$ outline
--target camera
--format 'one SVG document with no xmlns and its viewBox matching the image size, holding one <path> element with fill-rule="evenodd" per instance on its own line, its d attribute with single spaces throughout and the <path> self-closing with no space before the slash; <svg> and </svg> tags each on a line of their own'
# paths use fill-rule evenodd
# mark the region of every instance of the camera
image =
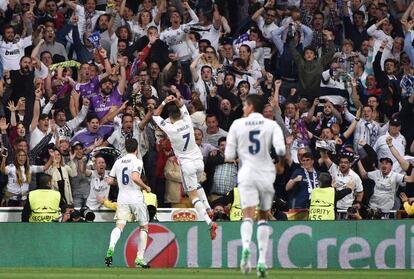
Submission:
<svg viewBox="0 0 414 279">
<path fill-rule="evenodd" d="M 215 221 L 226 221 L 230 220 L 229 216 L 224 212 L 222 211 L 216 211 L 213 216 L 212 220 Z"/>
<path fill-rule="evenodd" d="M 74 210 L 74 211 L 70 213 L 70 220 L 73 222 L 77 222 L 81 221 L 81 215 L 80 211 L 76 210 Z"/>
<path fill-rule="evenodd" d="M 83 206 L 80 210 L 80 213 L 81 217 L 85 219 L 85 221 L 90 222 L 94 221 L 95 217 L 95 213 L 88 207 L 87 206 Z"/>
<path fill-rule="evenodd" d="M 70 222 L 90 222 L 94 221 L 95 217 L 95 215 L 93 211 L 88 208 L 90 207 L 84 206 L 79 210 L 73 210 L 70 214 Z"/>
<path fill-rule="evenodd" d="M 352 214 L 353 215 L 358 213 L 358 210 L 354 207 L 350 207 L 347 209 L 347 213 L 350 214 Z"/>
<path fill-rule="evenodd" d="M 375 209 L 367 207 L 363 207 L 362 209 L 361 207 L 361 215 L 363 218 L 364 219 L 379 220 L 383 218 L 384 214 L 380 209 Z"/>
<path fill-rule="evenodd" d="M 292 23 L 290 23 L 288 28 L 287 37 L 289 38 L 293 38 L 295 36 L 296 30 L 295 25 Z"/>
</svg>

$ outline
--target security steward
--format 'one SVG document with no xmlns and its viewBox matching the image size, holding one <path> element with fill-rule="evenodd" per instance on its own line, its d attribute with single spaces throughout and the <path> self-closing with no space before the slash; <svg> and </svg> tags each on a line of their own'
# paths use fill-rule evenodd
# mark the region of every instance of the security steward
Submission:
<svg viewBox="0 0 414 279">
<path fill-rule="evenodd" d="M 28 196 L 27 202 L 24 207 L 22 213 L 22 222 L 53 222 L 59 218 L 61 195 L 58 191 L 53 190 L 51 182 L 52 178 L 50 175 L 42 173 L 39 178 L 38 188 L 30 192 Z"/>
<path fill-rule="evenodd" d="M 332 186 L 332 176 L 328 173 L 320 173 L 319 177 L 320 187 L 312 190 L 311 196 L 311 200 L 308 220 L 335 220 L 335 206 L 337 201 L 343 198 L 352 192 L 356 185 L 351 183 L 342 190 L 336 191 Z"/>
</svg>

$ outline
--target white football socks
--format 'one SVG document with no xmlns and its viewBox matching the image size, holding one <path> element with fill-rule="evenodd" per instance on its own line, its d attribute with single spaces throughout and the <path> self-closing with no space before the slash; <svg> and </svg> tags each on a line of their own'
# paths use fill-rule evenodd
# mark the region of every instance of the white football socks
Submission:
<svg viewBox="0 0 414 279">
<path fill-rule="evenodd" d="M 240 231 L 242 242 L 243 251 L 245 249 L 250 249 L 250 244 L 252 236 L 253 226 L 253 220 L 249 218 L 245 218 L 242 223 L 240 227 Z"/>
<path fill-rule="evenodd" d="M 192 204 L 194 208 L 195 208 L 199 215 L 203 216 L 203 217 L 205 221 L 209 226 L 212 224 L 212 220 L 209 217 L 207 213 L 206 209 L 204 205 L 200 200 L 199 198 L 196 198 L 192 200 Z"/>
<path fill-rule="evenodd" d="M 147 242 L 148 232 L 144 229 L 141 228 L 138 238 L 138 245 L 137 258 L 139 259 L 143 259 L 144 257 L 144 253 L 146 248 Z"/>
<path fill-rule="evenodd" d="M 211 207 L 210 206 L 206 195 L 204 190 L 202 186 L 199 186 L 197 189 L 197 194 L 199 198 L 205 207 L 207 211 L 211 211 Z"/>
<path fill-rule="evenodd" d="M 117 242 L 119 240 L 121 233 L 122 232 L 120 228 L 116 227 L 112 230 L 110 237 L 110 243 L 109 248 L 112 250 L 114 250 Z"/>
<path fill-rule="evenodd" d="M 269 234 L 270 232 L 269 227 L 267 221 L 261 220 L 258 222 L 257 233 L 257 237 L 259 253 L 258 263 L 265 263 L 267 249 L 269 238 Z"/>
</svg>

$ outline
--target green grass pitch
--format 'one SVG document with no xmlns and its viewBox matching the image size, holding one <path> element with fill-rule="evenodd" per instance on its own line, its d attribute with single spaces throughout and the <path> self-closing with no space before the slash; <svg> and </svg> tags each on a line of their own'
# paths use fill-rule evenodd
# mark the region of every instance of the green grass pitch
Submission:
<svg viewBox="0 0 414 279">
<path fill-rule="evenodd" d="M 251 278 L 257 278 L 254 270 L 248 275 L 242 275 L 239 270 L 233 269 L 185 269 L 181 268 L 165 269 L 146 269 L 148 270 L 125 268 L 32 268 L 0 268 L 0 278 L 8 279 L 25 278 L 43 278 L 80 278 L 97 278 L 101 279 L 112 278 L 134 278 L 157 279 L 161 278 L 184 279 L 197 279 L 212 278 L 216 279 L 227 278 L 242 278 L 246 279 Z M 410 278 L 414 272 L 410 270 L 327 270 L 285 269 L 281 270 L 275 269 L 270 269 L 267 278 L 290 279 L 296 278 L 301 279 L 308 279 L 312 278 L 323 279 L 333 278 L 338 279 L 361 278 L 366 279 L 373 278 L 390 278 L 394 279 L 399 278 Z"/>
</svg>

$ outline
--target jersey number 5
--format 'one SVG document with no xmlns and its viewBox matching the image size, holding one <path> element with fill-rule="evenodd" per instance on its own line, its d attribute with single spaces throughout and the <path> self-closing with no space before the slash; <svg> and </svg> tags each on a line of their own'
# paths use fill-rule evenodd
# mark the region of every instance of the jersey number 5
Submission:
<svg viewBox="0 0 414 279">
<path fill-rule="evenodd" d="M 260 132 L 261 131 L 255 130 L 249 132 L 249 139 L 252 144 L 252 145 L 249 146 L 249 152 L 254 155 L 255 154 L 257 154 L 260 150 L 260 142 L 258 138 Z"/>
<path fill-rule="evenodd" d="M 186 151 L 189 141 L 190 137 L 190 133 L 188 133 L 182 136 L 183 138 L 184 140 L 185 138 L 185 142 L 184 146 L 183 151 Z"/>
<path fill-rule="evenodd" d="M 123 185 L 128 185 L 129 183 L 129 177 L 127 173 L 126 173 L 128 169 L 126 166 L 124 169 L 123 167 L 122 174 L 122 181 Z"/>
</svg>

